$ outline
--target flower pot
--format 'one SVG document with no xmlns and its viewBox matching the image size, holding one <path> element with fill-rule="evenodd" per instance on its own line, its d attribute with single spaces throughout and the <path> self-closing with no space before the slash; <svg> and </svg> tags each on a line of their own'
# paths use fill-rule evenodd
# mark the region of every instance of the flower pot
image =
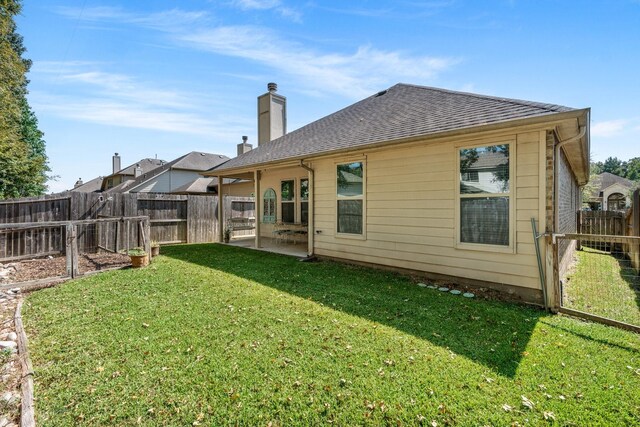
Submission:
<svg viewBox="0 0 640 427">
<path fill-rule="evenodd" d="M 143 267 L 148 266 L 149 262 L 149 258 L 148 255 L 130 255 L 131 263 L 132 267 L 135 268 L 139 268 Z"/>
<path fill-rule="evenodd" d="M 158 246 L 152 246 L 151 249 L 151 256 L 154 257 L 158 256 L 160 252 L 160 247 Z"/>
</svg>

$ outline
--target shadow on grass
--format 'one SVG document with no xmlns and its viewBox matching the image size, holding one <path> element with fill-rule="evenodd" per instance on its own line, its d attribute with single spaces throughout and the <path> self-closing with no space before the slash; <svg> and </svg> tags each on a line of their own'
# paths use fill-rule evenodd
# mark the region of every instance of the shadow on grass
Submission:
<svg viewBox="0 0 640 427">
<path fill-rule="evenodd" d="M 621 276 L 628 285 L 635 295 L 637 309 L 640 315 L 640 272 L 636 272 L 636 271 L 631 265 L 631 260 L 625 256 L 616 256 L 616 259 L 620 268 Z"/>
<path fill-rule="evenodd" d="M 164 247 L 162 251 L 165 256 L 231 274 L 289 294 L 315 302 L 329 308 L 387 326 L 448 349 L 483 365 L 506 377 L 514 376 L 538 319 L 546 315 L 543 311 L 514 304 L 465 298 L 416 286 L 407 276 L 368 268 L 351 266 L 329 261 L 310 263 L 303 263 L 292 257 L 215 244 Z"/>
</svg>

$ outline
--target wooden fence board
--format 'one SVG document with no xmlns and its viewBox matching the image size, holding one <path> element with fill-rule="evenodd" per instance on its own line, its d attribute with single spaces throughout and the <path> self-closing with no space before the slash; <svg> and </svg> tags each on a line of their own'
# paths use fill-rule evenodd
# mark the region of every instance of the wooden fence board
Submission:
<svg viewBox="0 0 640 427">
<path fill-rule="evenodd" d="M 148 216 L 150 219 L 151 239 L 161 243 L 192 242 L 216 242 L 218 221 L 216 213 L 217 196 L 196 196 L 138 193 L 126 194 L 82 193 L 70 192 L 62 195 L 0 201 L 0 260 L 6 260 L 15 257 L 41 256 L 53 253 L 65 253 L 66 231 L 64 226 L 39 227 L 31 230 L 2 230 L 2 224 L 35 222 L 39 225 L 46 222 L 57 221 L 83 220 L 114 217 Z M 128 240 L 132 244 L 139 241 L 139 229 L 128 230 L 117 222 L 108 222 L 84 226 L 78 225 L 77 242 L 79 252 L 96 251 L 100 248 L 111 248 L 124 249 Z M 225 213 L 231 214 L 230 205 L 232 198 L 228 200 L 229 210 Z"/>
</svg>

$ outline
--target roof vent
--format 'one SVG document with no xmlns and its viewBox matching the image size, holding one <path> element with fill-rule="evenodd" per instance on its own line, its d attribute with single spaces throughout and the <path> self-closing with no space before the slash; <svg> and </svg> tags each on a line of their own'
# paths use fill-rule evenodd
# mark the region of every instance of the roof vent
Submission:
<svg viewBox="0 0 640 427">
<path fill-rule="evenodd" d="M 383 90 L 379 92 L 374 96 L 377 97 L 382 96 L 386 94 L 389 91 L 387 90 Z"/>
<path fill-rule="evenodd" d="M 200 153 L 201 156 L 205 156 L 205 153 Z"/>
<path fill-rule="evenodd" d="M 267 86 L 269 92 L 276 92 L 277 90 L 277 84 L 273 82 L 269 82 Z"/>
</svg>

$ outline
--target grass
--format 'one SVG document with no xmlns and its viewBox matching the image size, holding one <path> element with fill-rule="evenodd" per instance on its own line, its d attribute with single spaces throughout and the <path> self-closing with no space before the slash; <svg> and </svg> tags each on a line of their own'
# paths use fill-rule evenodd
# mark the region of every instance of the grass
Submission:
<svg viewBox="0 0 640 427">
<path fill-rule="evenodd" d="M 565 282 L 563 291 L 565 295 L 563 303 L 566 307 L 590 313 L 635 325 L 640 325 L 640 278 L 630 266 L 629 261 L 615 256 L 610 253 L 583 246 L 583 250 L 576 252 L 577 256 L 576 264 Z"/>
<path fill-rule="evenodd" d="M 35 371 L 36 418 L 39 426 L 104 425 L 427 425 L 631 425 L 640 423 L 640 338 L 635 334 L 570 318 L 548 315 L 537 309 L 494 301 L 472 300 L 416 286 L 407 276 L 329 262 L 301 263 L 293 258 L 219 245 L 192 245 L 163 248 L 163 253 L 149 268 L 103 273 L 29 295 L 23 312 Z"/>
</svg>

